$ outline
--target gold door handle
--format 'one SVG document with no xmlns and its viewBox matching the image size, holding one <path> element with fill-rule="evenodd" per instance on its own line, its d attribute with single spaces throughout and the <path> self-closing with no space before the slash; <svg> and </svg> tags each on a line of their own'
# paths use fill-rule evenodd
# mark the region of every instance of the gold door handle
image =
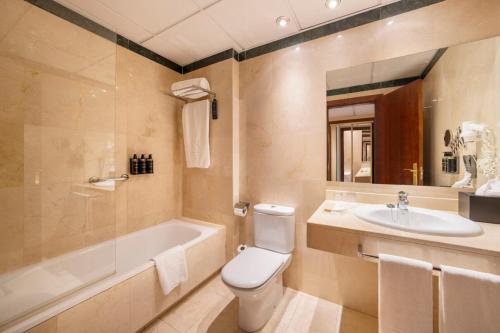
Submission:
<svg viewBox="0 0 500 333">
<path fill-rule="evenodd" d="M 412 167 L 414 168 L 410 169 L 403 169 L 404 171 L 408 171 L 412 172 L 413 180 L 412 179 L 413 185 L 418 185 L 418 165 L 417 163 L 413 163 Z"/>
</svg>

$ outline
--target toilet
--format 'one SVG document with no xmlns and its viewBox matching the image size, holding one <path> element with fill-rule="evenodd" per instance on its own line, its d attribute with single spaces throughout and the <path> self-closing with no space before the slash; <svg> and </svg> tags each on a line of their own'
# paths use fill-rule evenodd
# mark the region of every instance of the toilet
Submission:
<svg viewBox="0 0 500 333">
<path fill-rule="evenodd" d="M 282 276 L 284 271 L 290 264 L 294 247 L 295 229 L 295 209 L 290 207 L 262 203 L 254 206 L 253 220 L 254 226 L 255 247 L 249 247 L 242 251 L 223 267 L 221 275 L 222 280 L 239 299 L 239 327 L 246 332 L 253 332 L 262 328 L 272 316 L 274 310 L 278 305 L 284 293 L 283 281 Z"/>
</svg>

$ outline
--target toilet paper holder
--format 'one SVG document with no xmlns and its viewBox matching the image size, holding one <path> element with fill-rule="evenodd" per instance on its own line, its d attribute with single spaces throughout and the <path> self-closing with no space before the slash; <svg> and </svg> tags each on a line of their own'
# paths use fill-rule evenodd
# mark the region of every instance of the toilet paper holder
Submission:
<svg viewBox="0 0 500 333">
<path fill-rule="evenodd" d="M 240 201 L 234 204 L 234 213 L 236 216 L 240 216 L 242 217 L 246 216 L 247 213 L 250 206 L 250 203 L 248 202 L 244 202 Z"/>
</svg>

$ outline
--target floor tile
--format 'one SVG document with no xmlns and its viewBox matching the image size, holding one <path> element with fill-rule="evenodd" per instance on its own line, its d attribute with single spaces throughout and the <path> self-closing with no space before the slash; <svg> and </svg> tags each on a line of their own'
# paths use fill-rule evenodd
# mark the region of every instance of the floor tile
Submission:
<svg viewBox="0 0 500 333">
<path fill-rule="evenodd" d="M 340 323 L 339 333 L 378 333 L 378 323 L 377 318 L 346 308 L 343 308 Z"/>
<path fill-rule="evenodd" d="M 160 319 L 177 330 L 182 333 L 186 332 L 194 326 L 198 325 L 212 310 L 215 307 L 219 304 L 224 302 L 225 298 L 211 290 L 201 289 L 191 295 L 168 312 L 162 317 Z"/>
<path fill-rule="evenodd" d="M 292 289 L 286 288 L 282 299 L 269 321 L 258 333 L 377 333 L 377 319 L 357 312 L 320 298 Z M 155 322 L 143 332 L 148 333 L 242 333 L 238 325 L 238 300 L 221 280 L 219 274 L 207 282 Z"/>
</svg>

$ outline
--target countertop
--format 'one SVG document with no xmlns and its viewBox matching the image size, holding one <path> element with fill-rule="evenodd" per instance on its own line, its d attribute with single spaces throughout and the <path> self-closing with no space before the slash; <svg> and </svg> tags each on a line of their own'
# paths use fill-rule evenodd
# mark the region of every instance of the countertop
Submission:
<svg viewBox="0 0 500 333">
<path fill-rule="evenodd" d="M 353 212 L 356 207 L 365 203 L 350 202 L 330 200 L 325 200 L 322 204 L 307 221 L 308 224 L 341 231 L 402 241 L 429 245 L 496 256 L 500 256 L 500 224 L 493 224 L 477 222 L 483 230 L 483 234 L 477 236 L 463 237 L 441 236 L 412 233 L 381 226 L 367 222 L 356 217 Z M 335 207 L 336 204 L 348 207 L 343 211 L 335 212 L 327 212 L 323 209 Z M 448 213 L 456 214 L 458 213 L 448 211 Z"/>
</svg>

